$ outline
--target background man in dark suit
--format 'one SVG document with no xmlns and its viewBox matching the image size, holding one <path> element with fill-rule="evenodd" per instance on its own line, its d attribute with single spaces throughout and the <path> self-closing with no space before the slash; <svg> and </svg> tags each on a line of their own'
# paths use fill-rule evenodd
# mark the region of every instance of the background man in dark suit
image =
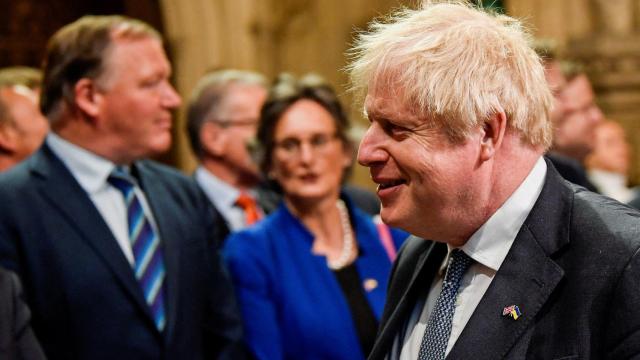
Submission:
<svg viewBox="0 0 640 360">
<path fill-rule="evenodd" d="M 182 101 L 169 82 L 171 68 L 163 49 L 160 35 L 145 23 L 122 17 L 85 17 L 59 30 L 50 41 L 46 57 L 41 109 L 50 121 L 53 132 L 34 156 L 0 177 L 0 263 L 18 273 L 24 284 L 27 301 L 33 313 L 33 327 L 49 359 L 172 359 L 237 358 L 236 350 L 241 336 L 239 317 L 230 283 L 219 259 L 217 246 L 223 235 L 214 225 L 217 215 L 193 180 L 168 167 L 140 159 L 166 151 L 171 143 L 172 112 Z"/>
<path fill-rule="evenodd" d="M 400 227 L 419 237 L 408 241 L 400 253 L 392 276 L 380 331 L 370 359 L 480 359 L 628 358 L 640 355 L 640 281 L 640 214 L 623 205 L 564 181 L 542 155 L 551 144 L 552 127 L 548 116 L 552 101 L 538 56 L 531 49 L 519 23 L 508 16 L 488 14 L 469 5 L 425 2 L 419 10 L 404 10 L 359 37 L 350 71 L 356 88 L 367 92 L 365 105 L 371 124 L 360 146 L 359 161 L 369 168 L 382 203 L 381 217 L 390 225 Z"/>
<path fill-rule="evenodd" d="M 23 299 L 22 288 L 18 278 L 15 274 L 0 267 L 0 359 L 11 360 L 34 360 L 45 359 L 44 354 L 34 334 L 30 324 L 31 315 L 29 310 Z"/>
<path fill-rule="evenodd" d="M 195 172 L 195 179 L 224 218 L 231 231 L 238 231 L 253 223 L 266 212 L 262 205 L 262 193 L 258 191 L 261 178 L 256 164 L 251 158 L 247 147 L 254 139 L 260 116 L 260 110 L 267 96 L 266 79 L 260 74 L 254 72 L 228 69 L 211 72 L 205 76 L 197 83 L 190 100 L 187 113 L 187 128 L 192 149 L 200 161 L 200 165 Z M 237 201 L 241 195 L 252 203 Z"/>
<path fill-rule="evenodd" d="M 545 77 L 554 97 L 554 105 L 549 116 L 554 126 L 553 144 L 546 155 L 559 173 L 567 180 L 595 192 L 599 190 L 588 178 L 584 166 L 585 157 L 594 149 L 595 141 L 595 130 L 598 124 L 603 121 L 603 114 L 595 102 L 595 97 L 589 81 L 586 75 L 578 64 L 567 61 L 562 61 L 558 58 L 552 45 L 543 41 L 539 41 L 535 48 L 544 65 Z"/>
</svg>

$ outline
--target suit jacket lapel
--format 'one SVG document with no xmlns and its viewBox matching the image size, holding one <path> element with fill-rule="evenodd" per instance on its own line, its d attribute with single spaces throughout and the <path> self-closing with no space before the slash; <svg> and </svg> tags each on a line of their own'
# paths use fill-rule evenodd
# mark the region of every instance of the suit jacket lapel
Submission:
<svg viewBox="0 0 640 360">
<path fill-rule="evenodd" d="M 371 353 L 369 359 L 383 359 L 391 349 L 394 339 L 398 333 L 404 332 L 408 318 L 416 305 L 420 296 L 428 289 L 447 252 L 446 244 L 432 242 L 415 238 L 406 241 L 413 241 L 413 246 L 408 243 L 399 257 L 389 286 L 387 301 L 381 322 L 382 326 L 379 332 L 378 338 Z"/>
<path fill-rule="evenodd" d="M 180 245 L 180 231 L 182 230 L 177 222 L 171 219 L 181 216 L 175 212 L 179 211 L 167 201 L 170 197 L 165 188 L 160 181 L 154 181 L 153 175 L 145 165 L 144 162 L 137 162 L 135 165 L 140 185 L 144 192 L 147 200 L 152 211 L 159 234 L 161 240 L 166 271 L 165 288 L 167 299 L 165 307 L 165 314 L 167 318 L 165 333 L 165 338 L 170 338 L 174 330 L 177 313 L 178 304 L 180 269 L 181 246 Z"/>
<path fill-rule="evenodd" d="M 549 166 L 544 187 L 537 201 L 516 238 L 506 258 L 481 301 L 449 354 L 450 358 L 498 359 L 504 357 L 534 319 L 564 275 L 563 271 L 549 256 L 568 243 L 568 228 L 570 221 L 572 194 L 554 169 Z M 523 314 L 516 320 L 508 316 L 502 316 L 503 308 L 512 305 L 517 305 Z"/>
<path fill-rule="evenodd" d="M 39 190 L 42 195 L 62 216 L 71 226 L 77 230 L 80 236 L 95 251 L 96 255 L 113 273 L 115 278 L 122 286 L 124 290 L 140 308 L 152 320 L 150 311 L 130 265 L 109 228 L 87 194 L 63 164 L 45 144 L 42 149 L 34 155 L 32 171 L 42 179 Z"/>
</svg>

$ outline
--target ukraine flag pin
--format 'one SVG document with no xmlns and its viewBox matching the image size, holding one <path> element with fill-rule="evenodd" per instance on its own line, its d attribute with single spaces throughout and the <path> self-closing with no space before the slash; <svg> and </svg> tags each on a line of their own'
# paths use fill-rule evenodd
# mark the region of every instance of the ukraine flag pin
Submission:
<svg viewBox="0 0 640 360">
<path fill-rule="evenodd" d="M 518 306 L 516 305 L 512 305 L 504 308 L 502 314 L 504 316 L 509 316 L 516 320 L 521 316 L 521 312 Z"/>
</svg>

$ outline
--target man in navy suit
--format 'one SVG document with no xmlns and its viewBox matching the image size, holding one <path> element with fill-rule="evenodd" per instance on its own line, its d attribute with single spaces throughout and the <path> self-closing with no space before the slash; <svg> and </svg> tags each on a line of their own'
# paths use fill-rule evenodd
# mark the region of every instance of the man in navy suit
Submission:
<svg viewBox="0 0 640 360">
<path fill-rule="evenodd" d="M 65 27 L 55 34 L 48 45 L 40 110 L 49 118 L 52 130 L 41 149 L 31 158 L 0 177 L 0 263 L 18 273 L 24 284 L 26 298 L 33 313 L 33 327 L 49 359 L 191 359 L 238 358 L 241 332 L 238 312 L 229 280 L 218 255 L 218 245 L 223 236 L 217 225 L 219 218 L 193 180 L 168 167 L 142 159 L 166 151 L 171 143 L 172 111 L 180 105 L 181 99 L 169 82 L 171 68 L 163 49 L 160 34 L 142 22 L 119 16 L 87 16 Z"/>
<path fill-rule="evenodd" d="M 551 143 L 552 126 L 549 117 L 552 100 L 539 58 L 528 45 L 528 38 L 515 18 L 485 12 L 468 4 L 426 1 L 418 10 L 403 10 L 359 37 L 350 69 L 355 89 L 366 93 L 365 107 L 371 124 L 359 148 L 359 163 L 369 167 L 382 203 L 381 217 L 388 224 L 408 231 L 416 236 L 405 243 L 394 266 L 381 327 L 369 359 L 541 359 L 636 358 L 640 353 L 640 212 L 563 180 L 543 155 Z"/>
</svg>

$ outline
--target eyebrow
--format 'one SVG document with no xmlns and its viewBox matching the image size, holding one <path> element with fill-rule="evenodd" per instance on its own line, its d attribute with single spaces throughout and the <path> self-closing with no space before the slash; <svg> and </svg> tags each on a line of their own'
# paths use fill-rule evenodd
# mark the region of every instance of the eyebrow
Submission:
<svg viewBox="0 0 640 360">
<path fill-rule="evenodd" d="M 367 117 L 370 118 L 384 118 L 388 117 L 388 114 L 385 114 L 381 109 L 375 108 L 368 110 L 365 108 L 364 112 Z"/>
</svg>

